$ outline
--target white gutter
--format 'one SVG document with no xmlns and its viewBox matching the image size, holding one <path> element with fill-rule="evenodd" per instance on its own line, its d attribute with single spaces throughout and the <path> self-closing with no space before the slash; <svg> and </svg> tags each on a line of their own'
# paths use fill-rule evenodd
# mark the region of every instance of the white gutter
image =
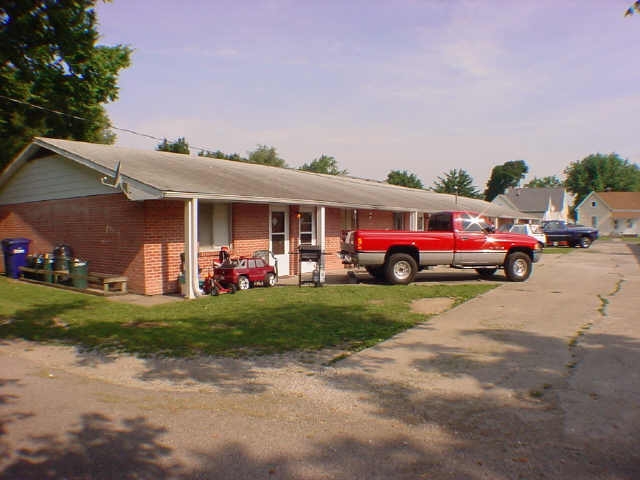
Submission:
<svg viewBox="0 0 640 480">
<path fill-rule="evenodd" d="M 362 210 L 379 210 L 401 212 L 405 212 L 415 210 L 416 206 L 392 207 L 384 205 L 354 204 L 348 204 L 337 202 L 331 202 L 306 199 L 296 199 L 265 197 L 251 197 L 236 195 L 202 194 L 203 193 L 166 191 L 168 192 L 163 192 L 163 198 L 170 199 L 185 199 L 196 198 L 202 200 L 215 200 L 231 202 L 253 203 L 258 204 L 272 204 L 295 205 L 320 207 L 335 208 L 364 209 Z M 443 207 L 443 208 L 430 210 L 433 212 L 446 210 L 449 208 Z"/>
</svg>

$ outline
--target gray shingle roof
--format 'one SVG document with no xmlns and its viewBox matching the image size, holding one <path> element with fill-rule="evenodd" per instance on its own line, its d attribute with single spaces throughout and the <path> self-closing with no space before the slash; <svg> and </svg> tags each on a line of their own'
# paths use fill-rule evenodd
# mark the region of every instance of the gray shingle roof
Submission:
<svg viewBox="0 0 640 480">
<path fill-rule="evenodd" d="M 112 177 L 116 166 L 120 161 L 122 178 L 131 188 L 130 197 L 134 199 L 157 198 L 199 198 L 264 203 L 303 204 L 338 207 L 430 212 L 456 209 L 476 211 L 495 217 L 514 217 L 527 218 L 522 213 L 481 200 L 460 197 L 423 190 L 401 187 L 380 182 L 341 176 L 326 175 L 290 169 L 164 152 L 133 149 L 114 146 L 48 138 L 37 138 L 5 171 L 0 177 L 0 186 L 9 179 L 12 173 L 19 168 L 22 162 L 42 153 L 42 149 L 54 152 Z"/>
<path fill-rule="evenodd" d="M 562 187 L 555 187 L 553 188 L 513 188 L 508 190 L 503 196 L 507 198 L 515 207 L 523 212 L 545 212 L 548 206 L 549 198 L 557 210 L 561 210 L 564 204 L 565 189 Z"/>
</svg>

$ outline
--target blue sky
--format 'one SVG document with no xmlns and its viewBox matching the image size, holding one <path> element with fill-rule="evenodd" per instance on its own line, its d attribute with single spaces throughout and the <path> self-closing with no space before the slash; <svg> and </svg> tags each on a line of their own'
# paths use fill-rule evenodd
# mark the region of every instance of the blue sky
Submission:
<svg viewBox="0 0 640 480">
<path fill-rule="evenodd" d="M 640 163 L 637 127 L 640 108 L 640 15 L 622 18 L 632 0 L 465 1 L 461 0 L 320 1 L 117 0 L 97 6 L 101 44 L 127 44 L 133 48 L 132 66 L 121 73 L 119 99 L 106 108 L 115 126 L 171 139 L 184 136 L 190 144 L 242 155 L 262 144 L 276 147 L 279 154 L 294 168 L 327 153 L 354 176 L 383 180 L 391 169 L 414 172 L 427 188 L 452 167 L 468 171 L 482 191 L 493 167 L 510 160 L 526 160 L 530 177 L 562 174 L 565 166 L 590 154 L 615 152 L 635 163 Z M 118 145 L 152 149 L 159 142 L 119 131 Z"/>
</svg>

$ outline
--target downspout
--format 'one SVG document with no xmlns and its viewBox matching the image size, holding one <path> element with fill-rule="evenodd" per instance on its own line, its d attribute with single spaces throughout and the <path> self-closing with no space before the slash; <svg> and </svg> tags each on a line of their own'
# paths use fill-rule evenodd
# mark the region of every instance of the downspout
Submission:
<svg viewBox="0 0 640 480">
<path fill-rule="evenodd" d="M 185 280 L 185 297 L 189 299 L 196 298 L 199 294 L 198 267 L 198 237 L 197 232 L 198 218 L 197 214 L 198 210 L 198 202 L 197 198 L 185 200 L 184 221 L 184 236 L 185 240 L 184 247 L 184 264 L 185 270 L 184 274 Z"/>
</svg>

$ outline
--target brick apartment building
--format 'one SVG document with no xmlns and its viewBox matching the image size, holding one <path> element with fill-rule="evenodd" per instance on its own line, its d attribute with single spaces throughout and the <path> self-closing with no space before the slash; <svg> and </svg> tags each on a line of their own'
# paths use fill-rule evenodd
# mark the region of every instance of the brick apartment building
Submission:
<svg viewBox="0 0 640 480">
<path fill-rule="evenodd" d="M 0 238 L 25 237 L 31 239 L 30 253 L 50 252 L 58 243 L 71 246 L 75 256 L 88 261 L 90 270 L 128 276 L 130 292 L 150 295 L 179 292 L 179 275 L 185 271 L 187 297 L 195 295 L 198 277 L 208 273 L 222 246 L 229 246 L 236 255 L 248 256 L 259 250 L 268 250 L 276 257 L 280 276 L 298 274 L 297 250 L 300 243 L 319 245 L 325 253 L 326 269 L 342 268 L 339 252 L 342 231 L 350 228 L 423 229 L 429 212 L 457 209 L 481 212 L 491 218 L 511 218 L 522 215 L 507 208 L 476 200 L 342 176 L 333 176 L 254 164 L 154 151 L 146 151 L 58 139 L 37 138 L 0 174 Z"/>
</svg>

